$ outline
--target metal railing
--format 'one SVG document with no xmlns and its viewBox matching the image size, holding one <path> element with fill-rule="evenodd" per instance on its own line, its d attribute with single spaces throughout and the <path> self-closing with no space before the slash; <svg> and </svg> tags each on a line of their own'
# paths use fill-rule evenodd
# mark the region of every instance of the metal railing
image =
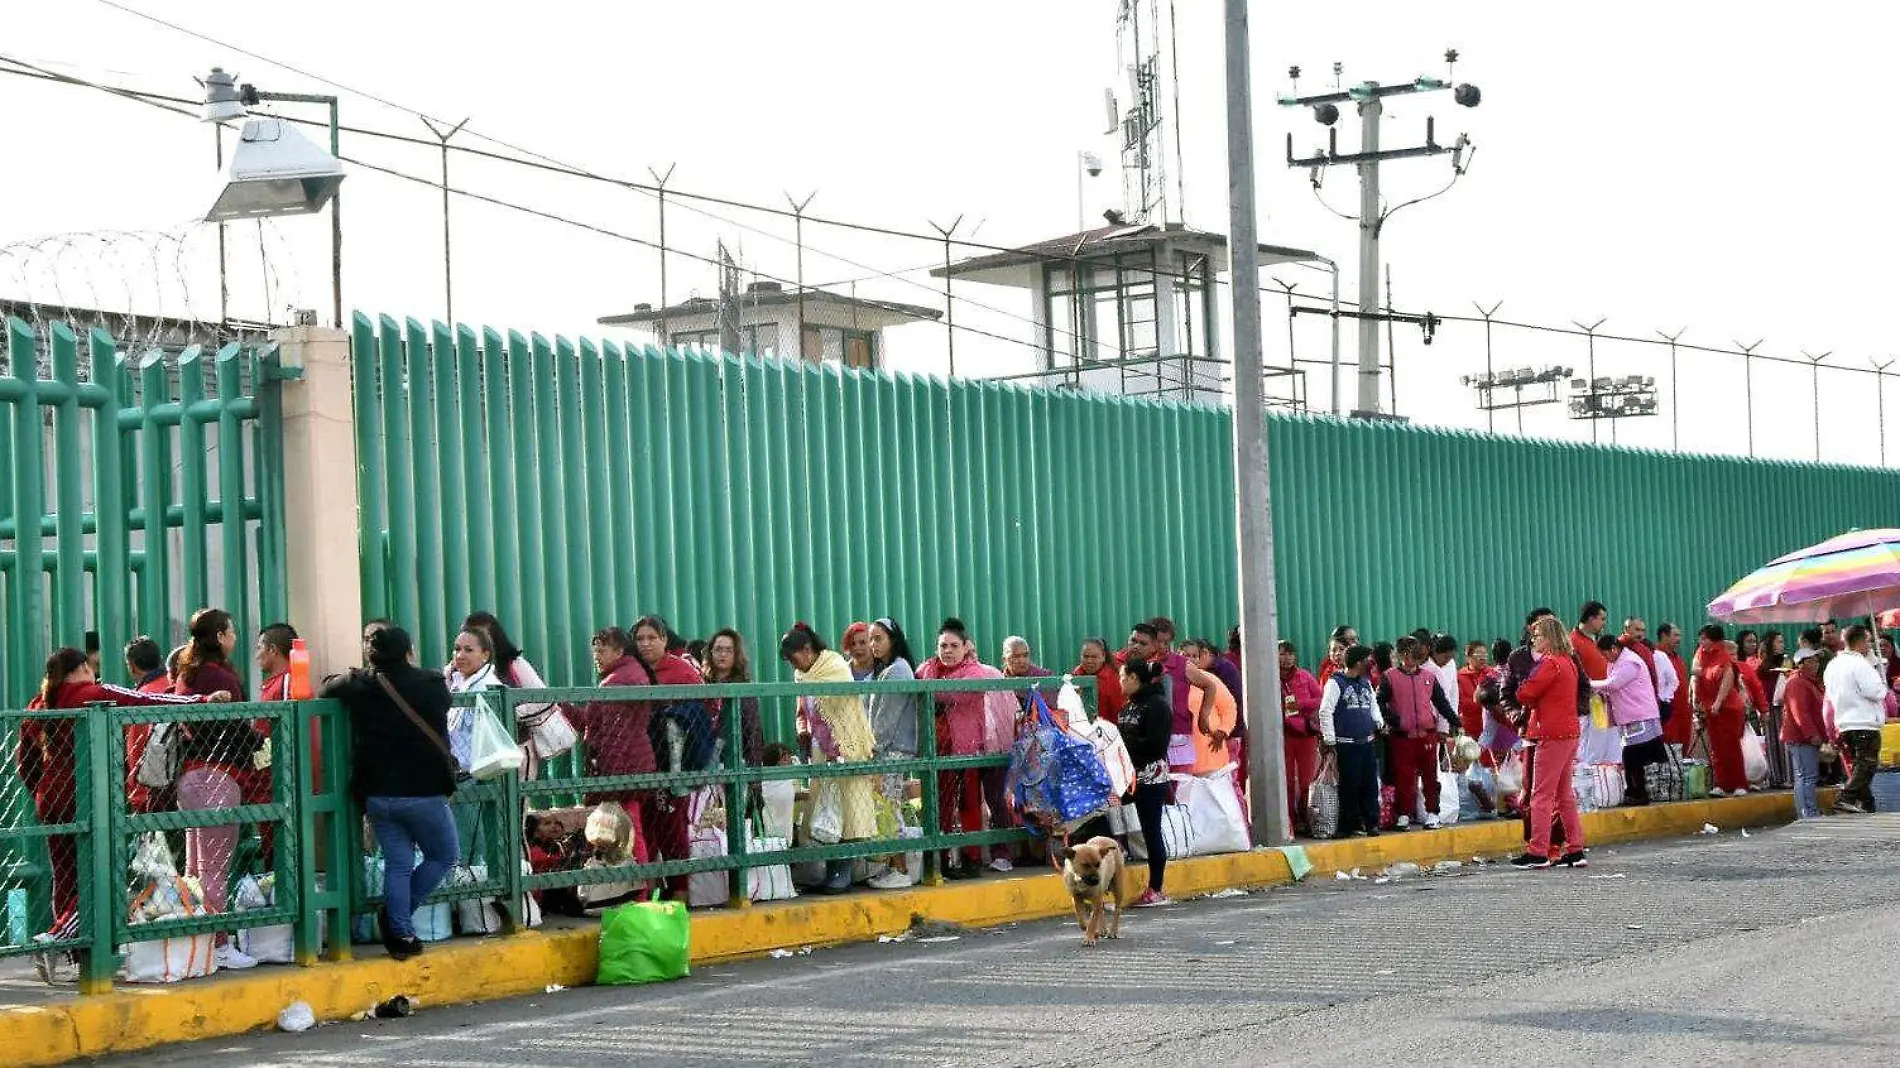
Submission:
<svg viewBox="0 0 1900 1068">
<path fill-rule="evenodd" d="M 0 792 L 0 903 L 8 912 L 0 957 L 71 951 L 77 954 L 82 992 L 109 991 L 127 943 L 292 924 L 297 964 L 350 958 L 352 919 L 375 911 L 382 899 L 367 888 L 361 804 L 348 790 L 350 741 L 345 709 L 333 700 L 295 702 L 0 712 L 0 740 L 15 759 L 26 723 L 70 725 L 73 798 L 41 806 L 16 776 Z M 646 703 L 654 709 L 689 700 L 717 704 L 722 760 L 703 769 L 586 775 L 585 738 L 570 755 L 542 764 L 536 777 L 461 782 L 450 801 L 460 819 L 480 822 L 463 833 L 463 862 L 486 865 L 487 878 L 444 883 L 427 902 L 480 898 L 518 904 L 528 892 L 723 871 L 730 873 L 728 906 L 748 907 L 749 871 L 769 866 L 923 853 L 922 885 L 941 883 L 944 851 L 1027 842 L 1034 832 L 1016 826 L 942 830 L 939 773 L 1007 767 L 1009 754 L 943 755 L 937 749 L 938 696 L 1041 689 L 1053 700 L 1060 678 L 810 684 L 784 683 L 479 691 L 455 696 L 456 706 L 512 724 L 518 707 L 554 703 L 586 723 L 588 705 Z M 726 839 L 724 855 L 527 872 L 523 815 L 576 797 L 666 790 L 680 797 L 707 786 L 722 786 Z M 225 725 L 250 720 L 269 738 L 268 799 L 216 809 L 132 811 L 127 793 L 137 764 L 127 731 L 157 725 Z M 763 767 L 745 761 L 741 702 L 882 696 L 918 695 L 918 753 L 908 758 Z M 920 836 L 865 838 L 752 853 L 751 791 L 768 781 L 888 776 L 917 780 Z M 172 840 L 193 828 L 242 827 L 224 875 L 227 899 L 242 875 L 273 873 L 276 893 L 269 906 L 131 923 L 130 910 L 146 880 L 130 872 L 134 854 L 155 837 Z M 77 920 L 57 942 L 33 937 L 52 926 L 52 851 L 70 844 L 76 859 Z M 521 908 L 502 908 L 503 933 L 513 933 L 526 921 Z M 1092 706 L 1094 679 L 1074 679 Z"/>
</svg>

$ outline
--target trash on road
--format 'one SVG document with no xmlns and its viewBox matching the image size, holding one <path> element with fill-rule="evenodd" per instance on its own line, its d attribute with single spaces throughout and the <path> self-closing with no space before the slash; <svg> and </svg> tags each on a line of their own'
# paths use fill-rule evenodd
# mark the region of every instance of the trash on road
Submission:
<svg viewBox="0 0 1900 1068">
<path fill-rule="evenodd" d="M 545 988 L 544 992 L 548 994 L 553 994 L 566 990 L 565 986 L 558 984 L 548 984 Z"/>
<path fill-rule="evenodd" d="M 1217 946 L 1231 946 L 1237 944 L 1237 940 L 1222 940 L 1212 943 Z"/>
<path fill-rule="evenodd" d="M 1393 880 L 1389 877 L 1381 876 L 1373 880 L 1376 885 L 1384 885 L 1389 883 Z"/>
<path fill-rule="evenodd" d="M 896 935 L 879 935 L 878 940 L 879 944 L 900 943 L 911 941 L 908 933 Z"/>
<path fill-rule="evenodd" d="M 277 1018 L 277 1025 L 280 1030 L 290 1033 L 299 1033 L 314 1027 L 316 1023 L 312 1007 L 306 1002 L 300 1000 L 291 1003 L 280 1012 Z"/>
<path fill-rule="evenodd" d="M 1434 864 L 1430 870 L 1434 874 L 1445 874 L 1462 869 L 1464 863 L 1454 860 L 1444 860 Z"/>
<path fill-rule="evenodd" d="M 1746 828 L 1742 828 L 1740 832 L 1740 836 L 1745 839 L 1751 837 L 1749 833 Z"/>
<path fill-rule="evenodd" d="M 1224 899 L 1247 896 L 1247 891 L 1239 888 L 1227 888 L 1216 892 L 1206 895 L 1208 899 Z"/>
<path fill-rule="evenodd" d="M 1591 875 L 1586 878 L 1593 880 L 1618 880 L 1626 878 L 1626 873 L 1616 873 L 1612 874 L 1605 874 Z"/>
<path fill-rule="evenodd" d="M 1375 974 L 1382 976 L 1390 976 L 1396 974 L 1396 969 L 1378 969 Z"/>
<path fill-rule="evenodd" d="M 781 949 L 774 949 L 769 952 L 769 956 L 774 959 L 783 959 L 795 956 L 792 951 L 780 948 Z"/>
<path fill-rule="evenodd" d="M 1713 824 L 1705 823 L 1702 828 L 1699 834 L 1704 835 L 1715 835 L 1719 834 L 1719 827 Z"/>
<path fill-rule="evenodd" d="M 1387 867 L 1382 874 L 1391 878 L 1401 878 L 1421 874 L 1421 869 L 1418 864 L 1411 862 L 1397 862 Z"/>
<path fill-rule="evenodd" d="M 1292 879 L 1296 883 L 1304 879 L 1306 875 L 1312 871 L 1313 866 L 1303 847 L 1297 846 L 1284 846 L 1277 849 L 1287 859 Z"/>
<path fill-rule="evenodd" d="M 1626 929 L 1635 931 L 1644 929 L 1645 925 L 1632 923 L 1633 924 L 1626 924 Z"/>
<path fill-rule="evenodd" d="M 915 940 L 917 944 L 938 944 L 958 941 L 963 936 L 957 935 L 940 935 L 921 938 Z M 808 947 L 800 952 L 809 953 L 810 949 Z"/>
<path fill-rule="evenodd" d="M 374 1010 L 374 1015 L 381 1019 L 390 1019 L 405 1018 L 413 1015 L 414 1006 L 412 999 L 405 995 L 398 994 L 377 1005 Z"/>
<path fill-rule="evenodd" d="M 1355 880 L 1364 881 L 1368 878 L 1361 873 L 1360 869 L 1356 867 L 1350 870 L 1350 877 Z"/>
<path fill-rule="evenodd" d="M 1348 882 L 1352 881 L 1352 875 L 1345 871 L 1335 871 L 1335 877 L 1336 881 L 1344 882 Z"/>
</svg>

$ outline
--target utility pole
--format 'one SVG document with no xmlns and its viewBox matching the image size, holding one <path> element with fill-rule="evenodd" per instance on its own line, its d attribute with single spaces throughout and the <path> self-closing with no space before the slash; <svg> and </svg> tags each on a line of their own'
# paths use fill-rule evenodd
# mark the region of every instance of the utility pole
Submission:
<svg viewBox="0 0 1900 1068">
<path fill-rule="evenodd" d="M 1596 371 L 1594 342 L 1596 331 L 1607 319 L 1600 317 L 1596 322 L 1587 325 L 1577 321 L 1572 321 L 1574 326 L 1587 334 L 1587 369 L 1586 374 L 1587 388 L 1586 392 L 1593 396 L 1599 393 Z M 1591 419 L 1591 438 L 1593 445 L 1599 441 L 1598 420 Z M 1616 426 L 1612 422 L 1613 440 Z"/>
<path fill-rule="evenodd" d="M 670 163 L 662 175 L 649 165 L 648 170 L 657 188 L 658 230 L 658 249 L 661 316 L 658 327 L 660 349 L 665 350 L 672 345 L 665 312 L 668 307 L 668 249 L 666 231 L 666 186 L 676 168 L 677 163 Z"/>
<path fill-rule="evenodd" d="M 1752 376 L 1752 363 L 1754 351 L 1765 342 L 1765 337 L 1752 344 L 1735 343 L 1744 357 L 1745 387 L 1745 423 L 1748 454 L 1751 458 L 1755 455 L 1753 431 Z"/>
<path fill-rule="evenodd" d="M 1892 357 L 1884 363 L 1875 362 L 1870 356 L 1869 361 L 1873 368 L 1876 378 L 1877 422 L 1879 441 L 1880 466 L 1884 468 L 1887 464 L 1884 427 L 1884 380 L 1886 369 L 1896 361 Z"/>
<path fill-rule="evenodd" d="M 1485 328 L 1485 373 L 1487 381 L 1494 381 L 1492 320 L 1504 301 L 1499 300 L 1488 310 L 1474 301 L 1473 305 L 1484 320 Z M 1495 408 L 1486 405 L 1487 432 L 1495 433 Z M 1519 413 L 1519 430 L 1522 431 L 1522 411 L 1520 406 Z"/>
<path fill-rule="evenodd" d="M 1225 0 L 1225 44 L 1234 350 L 1234 431 L 1238 567 L 1244 692 L 1254 695 L 1249 742 L 1250 816 L 1257 835 L 1270 845 L 1291 843 L 1284 782 L 1283 717 L 1277 714 L 1281 689 L 1278 673 L 1276 592 L 1263 360 L 1253 149 L 1247 0 Z"/>
<path fill-rule="evenodd" d="M 1678 343 L 1681 336 L 1686 333 L 1686 326 L 1673 335 L 1657 331 L 1658 335 L 1668 341 L 1670 354 L 1671 412 L 1672 451 L 1680 451 L 1679 425 L 1680 399 L 1678 379 Z"/>
<path fill-rule="evenodd" d="M 1316 192 L 1323 167 L 1349 164 L 1355 166 L 1360 177 L 1359 244 L 1359 311 L 1349 314 L 1358 319 L 1359 402 L 1355 415 L 1375 417 L 1381 413 L 1379 394 L 1380 369 L 1378 323 L 1390 317 L 1377 312 L 1380 268 L 1379 244 L 1384 223 L 1398 209 L 1419 201 L 1410 201 L 1390 210 L 1381 207 L 1379 166 L 1386 161 L 1451 153 L 1455 180 L 1468 166 L 1469 137 L 1461 134 L 1452 146 L 1436 142 L 1434 120 L 1428 117 L 1424 145 L 1388 150 L 1381 148 L 1380 127 L 1385 97 L 1452 89 L 1457 105 L 1476 108 L 1482 98 L 1479 88 L 1466 82 L 1453 87 L 1448 73 L 1458 59 L 1455 49 L 1445 53 L 1448 70 L 1447 79 L 1424 77 L 1391 86 L 1369 81 L 1341 90 L 1306 96 L 1297 95 L 1298 66 L 1288 70 L 1295 91 L 1277 98 L 1281 106 L 1311 108 L 1317 121 L 1330 128 L 1327 146 L 1315 155 L 1296 159 L 1290 132 L 1287 141 L 1287 165 L 1310 170 Z M 1335 125 L 1340 118 L 1339 104 L 1355 103 L 1361 121 L 1361 144 L 1359 152 L 1340 153 Z"/>
<path fill-rule="evenodd" d="M 948 378 L 954 382 L 956 368 L 955 357 L 955 340 L 954 307 L 952 291 L 952 238 L 964 218 L 960 213 L 948 227 L 941 226 L 930 220 L 930 225 L 942 235 L 944 258 L 944 286 L 946 337 L 948 352 Z"/>
<path fill-rule="evenodd" d="M 1821 416 L 1819 402 L 1820 371 L 1822 363 L 1832 355 L 1832 350 L 1815 356 L 1802 349 L 1801 355 L 1810 362 L 1812 369 L 1812 390 L 1814 437 L 1815 461 L 1819 462 L 1821 458 Z"/>
<path fill-rule="evenodd" d="M 809 358 L 822 364 L 823 357 L 822 342 L 815 353 L 807 354 L 804 350 L 805 307 L 805 284 L 803 266 L 804 247 L 802 233 L 804 211 L 817 194 L 816 189 L 802 201 L 797 201 L 788 193 L 783 194 L 794 214 L 795 220 L 797 307 L 794 349 L 801 360 Z"/>
<path fill-rule="evenodd" d="M 449 149 L 449 141 L 471 120 L 467 118 L 445 130 L 425 116 L 420 118 L 440 143 L 440 160 L 443 236 L 443 257 L 445 292 L 445 323 L 452 327 L 455 323 L 453 311 L 451 231 L 450 226 Z"/>
</svg>

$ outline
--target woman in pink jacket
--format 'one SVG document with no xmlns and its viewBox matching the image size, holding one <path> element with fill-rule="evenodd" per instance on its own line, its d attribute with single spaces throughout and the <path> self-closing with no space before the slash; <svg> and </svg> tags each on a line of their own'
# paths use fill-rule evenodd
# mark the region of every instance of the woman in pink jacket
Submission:
<svg viewBox="0 0 1900 1068">
<path fill-rule="evenodd" d="M 1322 690 L 1314 676 L 1298 665 L 1296 646 L 1291 641 L 1281 640 L 1279 644 L 1279 675 L 1282 688 L 1284 764 L 1288 794 L 1288 812 L 1296 834 L 1306 833 L 1310 827 L 1309 793 L 1318 769 L 1320 750 L 1320 734 L 1316 716 L 1322 700 Z"/>
<path fill-rule="evenodd" d="M 937 746 L 939 754 L 960 756 L 1007 752 L 1012 744 L 1017 702 L 1008 691 L 938 694 L 937 699 Z M 991 825 L 1000 828 L 1012 825 L 1003 787 L 1008 768 L 955 770 L 938 773 L 939 820 L 942 833 L 963 833 L 984 830 L 983 807 L 988 800 Z M 915 673 L 922 680 L 1003 679 L 1001 670 L 981 664 L 963 622 L 952 616 L 940 626 L 936 656 L 926 660 Z M 945 867 L 945 877 L 953 879 L 975 878 L 980 872 L 981 846 L 964 846 L 959 863 Z M 999 871 L 1014 870 L 1006 849 L 998 848 L 991 866 Z"/>
</svg>

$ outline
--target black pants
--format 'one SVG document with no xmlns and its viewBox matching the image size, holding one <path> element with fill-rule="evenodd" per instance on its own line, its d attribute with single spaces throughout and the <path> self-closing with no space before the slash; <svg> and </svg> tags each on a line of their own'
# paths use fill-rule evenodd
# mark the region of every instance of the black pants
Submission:
<svg viewBox="0 0 1900 1068">
<path fill-rule="evenodd" d="M 1171 788 L 1169 783 L 1137 784 L 1134 791 L 1135 806 L 1145 842 L 1149 869 L 1149 888 L 1159 893 L 1162 889 L 1168 856 L 1161 812 L 1168 802 Z"/>
<path fill-rule="evenodd" d="M 1339 777 L 1339 813 L 1336 837 L 1344 838 L 1359 830 L 1377 831 L 1380 818 L 1380 779 L 1375 742 L 1352 742 L 1341 739 L 1336 748 Z"/>
<path fill-rule="evenodd" d="M 1523 838 L 1527 844 L 1532 838 L 1531 807 L 1530 800 L 1534 786 L 1535 744 L 1527 744 L 1522 751 L 1523 763 L 1523 788 L 1521 799 Z M 1554 813 L 1552 819 L 1552 830 L 1550 840 L 1553 849 L 1564 844 L 1565 836 L 1560 815 Z"/>
<path fill-rule="evenodd" d="M 1841 747 L 1851 761 L 1851 775 L 1840 793 L 1841 799 L 1857 803 L 1868 812 L 1875 812 L 1875 799 L 1871 789 L 1873 777 L 1878 769 L 1881 731 L 1869 729 L 1841 731 Z"/>
<path fill-rule="evenodd" d="M 1650 766 L 1663 763 L 1667 760 L 1666 742 L 1660 737 L 1645 742 L 1624 747 L 1623 756 L 1626 781 L 1625 798 L 1628 803 L 1647 804 L 1650 799 L 1647 791 L 1646 770 Z"/>
</svg>

